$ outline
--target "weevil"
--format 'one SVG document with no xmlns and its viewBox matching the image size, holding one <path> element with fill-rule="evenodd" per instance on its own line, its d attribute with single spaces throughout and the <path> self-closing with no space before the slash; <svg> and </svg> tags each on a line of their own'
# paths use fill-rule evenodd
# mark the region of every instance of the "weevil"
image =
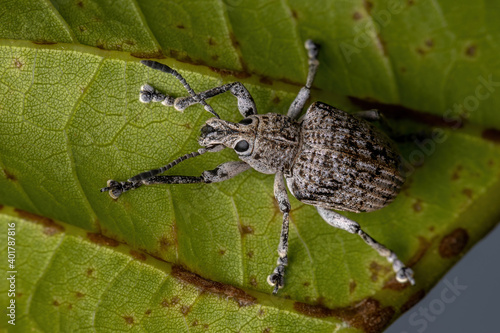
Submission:
<svg viewBox="0 0 500 333">
<path fill-rule="evenodd" d="M 283 215 L 276 267 L 267 279 L 275 295 L 284 285 L 285 268 L 288 264 L 288 246 L 290 205 L 286 185 L 291 194 L 300 201 L 315 207 L 322 218 L 330 225 L 360 236 L 363 241 L 392 263 L 398 282 L 414 284 L 413 271 L 402 263 L 394 252 L 379 243 L 361 229 L 358 223 L 334 211 L 369 212 L 381 209 L 393 201 L 400 191 L 405 179 L 401 171 L 401 159 L 397 149 L 389 138 L 368 122 L 380 118 L 376 110 L 361 111 L 352 115 L 327 104 L 318 102 L 312 104 L 301 119 L 297 119 L 310 95 L 310 90 L 319 65 L 318 56 L 319 46 L 308 39 L 305 44 L 308 55 L 308 73 L 306 83 L 290 106 L 287 115 L 272 113 L 257 115 L 257 108 L 251 95 L 241 82 L 230 83 L 196 94 L 182 76 L 172 68 L 154 61 L 144 60 L 142 64 L 172 75 L 178 79 L 191 96 L 175 98 L 161 93 L 146 83 L 140 90 L 140 101 L 144 103 L 157 102 L 181 110 L 198 103 L 215 116 L 207 120 L 201 131 L 199 143 L 203 148 L 180 157 L 160 168 L 141 173 L 123 182 L 109 180 L 101 192 L 109 191 L 110 196 L 116 200 L 123 192 L 145 185 L 163 184 L 215 183 L 224 181 L 252 168 L 264 174 L 274 174 L 274 194 Z M 234 149 L 240 160 L 223 163 L 212 170 L 205 171 L 199 176 L 159 175 L 185 160 L 210 152 L 218 152 L 225 148 Z M 228 91 L 237 98 L 238 108 L 243 118 L 238 124 L 222 120 L 205 100 Z"/>
</svg>

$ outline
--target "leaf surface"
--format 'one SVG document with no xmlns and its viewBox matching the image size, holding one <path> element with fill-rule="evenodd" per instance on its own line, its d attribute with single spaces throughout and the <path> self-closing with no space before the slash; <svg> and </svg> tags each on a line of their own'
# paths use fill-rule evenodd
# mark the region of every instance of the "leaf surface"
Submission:
<svg viewBox="0 0 500 333">
<path fill-rule="evenodd" d="M 139 331 L 169 330 L 351 332 L 378 332 L 421 298 L 456 260 L 498 222 L 500 191 L 500 120 L 498 116 L 500 76 L 498 53 L 499 22 L 492 17 L 497 5 L 493 1 L 459 6 L 449 1 L 394 2 L 378 1 L 341 2 L 257 1 L 156 2 L 60 1 L 45 3 L 26 1 L 4 7 L 0 20 L 0 215 L 5 233 L 9 223 L 16 222 L 17 294 L 17 330 L 59 331 L 84 330 L 110 331 L 129 329 Z M 265 280 L 274 267 L 282 217 L 273 197 L 273 177 L 250 170 L 222 184 L 149 186 L 127 193 L 115 201 L 99 191 L 109 179 L 124 180 L 140 172 L 161 166 L 183 154 L 199 149 L 196 136 L 209 114 L 196 105 L 182 113 L 160 105 L 139 103 L 138 92 L 145 82 L 174 97 L 187 95 L 176 79 L 140 65 L 139 58 L 156 58 L 179 71 L 197 92 L 235 80 L 243 82 L 255 99 L 259 113 L 285 112 L 305 80 L 308 59 L 302 45 L 307 37 L 321 43 L 320 66 L 312 97 L 350 111 L 375 106 L 386 112 L 394 134 L 426 133 L 424 140 L 397 141 L 409 176 L 401 195 L 390 206 L 373 213 L 345 215 L 359 222 L 370 235 L 396 252 L 415 271 L 416 287 L 397 284 L 390 265 L 357 237 L 326 225 L 313 208 L 292 199 L 289 258 L 285 286 L 275 298 Z M 167 174 L 197 175 L 223 162 L 238 159 L 233 152 L 225 151 L 185 162 Z M 208 101 L 224 120 L 240 121 L 235 98 L 226 93 Z M 7 236 L 0 239 L 3 259 L 9 254 Z M 0 284 L 2 302 L 7 302 L 8 281 Z"/>
</svg>

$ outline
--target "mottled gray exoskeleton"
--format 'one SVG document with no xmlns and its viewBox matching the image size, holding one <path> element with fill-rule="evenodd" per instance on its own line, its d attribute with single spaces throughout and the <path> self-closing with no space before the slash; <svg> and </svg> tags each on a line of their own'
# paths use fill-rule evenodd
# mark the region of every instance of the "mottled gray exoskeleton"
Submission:
<svg viewBox="0 0 500 333">
<path fill-rule="evenodd" d="M 109 191 L 110 196 L 116 200 L 123 192 L 145 185 L 162 184 L 212 183 L 227 180 L 251 168 L 266 174 L 275 174 L 274 195 L 284 216 L 278 250 L 279 256 L 276 267 L 267 280 L 275 294 L 284 284 L 284 270 L 288 263 L 287 259 L 290 205 L 285 184 L 285 179 L 289 190 L 298 200 L 316 207 L 321 217 L 330 225 L 358 235 L 371 247 L 392 264 L 398 281 L 414 283 L 413 272 L 398 259 L 395 253 L 380 244 L 362 230 L 358 223 L 331 210 L 358 212 L 370 212 L 386 206 L 397 196 L 404 181 L 400 168 L 401 161 L 397 150 L 389 139 L 366 121 L 379 119 L 377 110 L 361 111 L 353 116 L 331 106 L 320 102 L 313 103 L 301 119 L 296 121 L 310 95 L 310 89 L 319 64 L 317 58 L 318 46 L 309 40 L 304 44 L 308 52 L 309 66 L 307 81 L 291 105 L 286 116 L 274 113 L 258 115 L 252 96 L 240 82 L 231 83 L 196 94 L 185 80 L 174 70 L 165 65 L 152 61 L 140 61 L 145 65 L 175 76 L 190 93 L 189 97 L 175 98 L 162 94 L 146 83 L 141 89 L 140 100 L 145 103 L 156 102 L 182 110 L 193 104 L 199 103 L 217 118 L 209 119 L 201 130 L 200 145 L 204 147 L 195 152 L 189 153 L 160 168 L 139 174 L 122 183 L 110 179 L 102 192 Z M 185 160 L 209 152 L 216 152 L 226 148 L 234 149 L 241 161 L 226 162 L 211 170 L 205 171 L 199 176 L 156 176 Z M 228 91 L 238 99 L 238 109 L 244 118 L 238 123 L 232 123 L 221 119 L 205 101 L 209 98 Z"/>
</svg>

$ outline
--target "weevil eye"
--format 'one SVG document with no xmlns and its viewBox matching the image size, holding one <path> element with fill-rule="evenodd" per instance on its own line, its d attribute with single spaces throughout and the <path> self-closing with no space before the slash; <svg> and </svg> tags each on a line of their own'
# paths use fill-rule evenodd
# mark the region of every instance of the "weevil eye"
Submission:
<svg viewBox="0 0 500 333">
<path fill-rule="evenodd" d="M 251 124 L 253 120 L 250 118 L 244 118 L 246 119 L 241 119 L 243 120 L 239 121 L 239 124 L 247 125 Z"/>
<path fill-rule="evenodd" d="M 245 140 L 241 140 L 235 145 L 234 150 L 239 153 L 243 153 L 247 151 L 249 147 L 249 143 Z"/>
</svg>

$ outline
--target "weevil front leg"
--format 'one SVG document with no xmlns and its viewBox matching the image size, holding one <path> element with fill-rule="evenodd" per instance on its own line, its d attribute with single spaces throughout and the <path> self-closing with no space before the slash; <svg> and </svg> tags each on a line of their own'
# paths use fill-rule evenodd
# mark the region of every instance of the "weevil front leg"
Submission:
<svg viewBox="0 0 500 333">
<path fill-rule="evenodd" d="M 277 265 L 272 274 L 268 276 L 267 281 L 272 287 L 274 285 L 273 294 L 276 294 L 280 288 L 284 287 L 284 279 L 285 267 L 288 263 L 287 255 L 288 249 L 289 223 L 290 202 L 289 201 L 282 171 L 275 174 L 274 190 L 274 194 L 279 206 L 280 211 L 283 213 L 283 219 L 279 245 L 278 246 L 278 251 L 279 257 L 277 261 Z"/>
<path fill-rule="evenodd" d="M 311 40 L 307 40 L 305 43 L 305 47 L 308 52 L 308 65 L 309 63 L 308 73 L 305 86 L 301 89 L 295 99 L 290 106 L 287 115 L 293 119 L 297 118 L 310 96 L 310 90 L 319 65 L 319 61 L 317 59 L 319 48 L 320 47 Z"/>
<path fill-rule="evenodd" d="M 140 174 L 129 179 L 129 181 L 119 182 L 112 180 L 108 180 L 107 184 L 108 186 L 99 190 L 102 192 L 109 191 L 109 195 L 114 199 L 117 199 L 122 193 L 139 187 L 143 185 L 172 184 L 214 183 L 221 182 L 232 178 L 251 168 L 248 164 L 242 161 L 232 161 L 221 164 L 214 169 L 205 171 L 199 176 L 180 176 L 176 175 L 160 176 L 153 176 L 142 180 L 141 175 L 147 174 L 147 172 Z"/>
<path fill-rule="evenodd" d="M 163 94 L 148 84 L 142 85 L 139 100 L 144 103 L 155 102 L 160 102 L 166 106 L 174 106 L 176 110 L 181 111 L 192 105 L 196 104 L 218 95 L 229 91 L 232 95 L 236 97 L 238 102 L 238 109 L 244 118 L 257 114 L 257 111 L 255 103 L 251 95 L 241 82 L 233 82 L 217 87 L 208 90 L 192 96 L 174 98 L 168 95 Z"/>
<path fill-rule="evenodd" d="M 400 261 L 395 253 L 379 243 L 362 230 L 358 223 L 349 219 L 342 215 L 331 210 L 320 207 L 316 207 L 321 217 L 329 224 L 337 228 L 345 230 L 353 234 L 359 235 L 365 242 L 367 244 L 388 260 L 393 265 L 393 269 L 396 273 L 396 279 L 401 283 L 408 281 L 413 285 L 415 282 L 413 278 L 413 271 L 407 267 Z"/>
</svg>

